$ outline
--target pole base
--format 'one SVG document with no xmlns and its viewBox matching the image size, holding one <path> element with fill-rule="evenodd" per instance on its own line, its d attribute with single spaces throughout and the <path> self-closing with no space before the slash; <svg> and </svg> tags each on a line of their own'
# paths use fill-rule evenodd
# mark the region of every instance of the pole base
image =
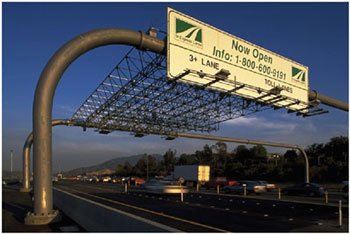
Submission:
<svg viewBox="0 0 350 234">
<path fill-rule="evenodd" d="M 52 212 L 46 215 L 42 214 L 41 215 L 30 212 L 28 212 L 24 220 L 24 223 L 27 225 L 47 225 L 45 224 L 60 222 L 62 217 L 60 215 L 58 210 L 52 210 Z"/>
<path fill-rule="evenodd" d="M 18 191 L 23 192 L 28 192 L 32 191 L 32 188 L 20 188 L 20 190 Z"/>
</svg>

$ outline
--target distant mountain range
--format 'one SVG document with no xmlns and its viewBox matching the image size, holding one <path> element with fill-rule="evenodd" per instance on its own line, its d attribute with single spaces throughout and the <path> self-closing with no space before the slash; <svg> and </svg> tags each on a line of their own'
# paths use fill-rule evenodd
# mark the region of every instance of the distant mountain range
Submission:
<svg viewBox="0 0 350 234">
<path fill-rule="evenodd" d="M 68 177 L 73 176 L 81 175 L 82 174 L 95 172 L 100 171 L 107 169 L 114 171 L 115 171 L 117 165 L 119 164 L 124 165 L 125 162 L 129 162 L 130 164 L 134 166 L 137 162 L 139 160 L 144 157 L 144 154 L 138 154 L 140 155 L 135 155 L 126 157 L 122 157 L 109 160 L 97 165 L 86 167 L 77 168 L 67 172 L 63 172 L 63 175 Z M 159 154 L 152 154 L 152 157 L 156 158 L 158 160 L 162 160 L 163 156 Z"/>
</svg>

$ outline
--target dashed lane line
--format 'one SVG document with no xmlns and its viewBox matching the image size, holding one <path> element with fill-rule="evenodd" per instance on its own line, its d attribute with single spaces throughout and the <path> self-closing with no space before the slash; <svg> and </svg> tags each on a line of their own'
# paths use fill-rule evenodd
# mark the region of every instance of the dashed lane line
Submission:
<svg viewBox="0 0 350 234">
<path fill-rule="evenodd" d="M 168 215 L 154 211 L 139 207 L 124 203 L 113 200 L 98 196 L 86 193 L 73 189 L 69 189 L 73 191 L 82 194 L 92 197 L 102 200 L 112 203 L 124 206 L 138 210 L 153 214 L 171 219 L 187 223 L 209 229 L 219 232 L 222 232 L 229 233 L 230 231 L 210 226 L 192 221 L 169 215 Z"/>
</svg>

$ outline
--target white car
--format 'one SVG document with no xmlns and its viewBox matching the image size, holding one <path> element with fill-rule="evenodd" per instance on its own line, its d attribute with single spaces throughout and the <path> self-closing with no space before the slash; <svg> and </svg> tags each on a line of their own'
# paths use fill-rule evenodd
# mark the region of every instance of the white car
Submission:
<svg viewBox="0 0 350 234">
<path fill-rule="evenodd" d="M 178 185 L 174 182 L 167 181 L 151 180 L 141 185 L 143 187 L 146 192 L 160 194 L 173 194 L 188 193 L 189 191 L 187 187 Z"/>
<path fill-rule="evenodd" d="M 273 190 L 276 189 L 276 185 L 271 183 L 269 183 L 266 181 L 257 181 L 258 183 L 265 186 L 267 191 L 268 191 L 268 192 Z"/>
<path fill-rule="evenodd" d="M 52 177 L 52 182 L 58 182 L 58 177 Z"/>
<path fill-rule="evenodd" d="M 111 177 L 107 176 L 106 176 L 102 178 L 102 182 L 110 182 L 111 181 Z"/>
</svg>

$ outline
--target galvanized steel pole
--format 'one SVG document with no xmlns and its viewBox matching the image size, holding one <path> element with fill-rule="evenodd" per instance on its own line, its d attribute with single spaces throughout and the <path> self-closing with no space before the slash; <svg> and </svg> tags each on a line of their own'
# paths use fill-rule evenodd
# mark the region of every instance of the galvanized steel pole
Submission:
<svg viewBox="0 0 350 234">
<path fill-rule="evenodd" d="M 12 149 L 10 152 L 10 176 L 12 180 L 13 178 L 13 158 L 14 154 Z"/>
<path fill-rule="evenodd" d="M 296 145 L 283 144 L 270 142 L 259 141 L 240 139 L 235 138 L 223 137 L 207 135 L 203 135 L 188 133 L 178 132 L 169 136 L 180 137 L 194 138 L 198 139 L 211 140 L 227 142 L 232 142 L 237 143 L 248 144 L 263 145 L 275 147 L 279 147 L 295 149 L 299 150 L 304 159 L 305 166 L 305 170 L 304 179 L 306 183 L 310 182 L 309 175 L 309 163 L 307 155 L 305 151 L 300 147 Z"/>
<path fill-rule="evenodd" d="M 31 148 L 33 141 L 33 132 L 31 132 L 26 139 L 23 149 L 23 177 L 22 188 L 20 188 L 20 192 L 29 192 L 33 189 L 30 186 L 30 154 Z M 68 125 L 72 122 L 68 119 L 58 119 L 52 121 L 52 126 L 61 125 Z M 74 122 L 71 123 L 74 125 Z"/>
<path fill-rule="evenodd" d="M 334 107 L 348 112 L 349 110 L 349 105 L 346 103 L 341 101 L 327 96 L 319 93 L 315 90 L 309 90 L 308 92 L 308 96 L 310 101 L 315 100 L 317 100 L 326 105 Z"/>
<path fill-rule="evenodd" d="M 34 135 L 33 154 L 34 184 L 34 213 L 29 213 L 25 219 L 25 224 L 38 225 L 50 223 L 57 215 L 57 212 L 53 210 L 52 184 L 51 180 L 52 162 L 52 128 L 51 124 L 52 120 L 52 107 L 54 94 L 59 81 L 64 72 L 73 61 L 86 52 L 95 48 L 106 45 L 119 44 L 134 46 L 142 49 L 165 54 L 166 49 L 164 41 L 147 35 L 144 33 L 131 30 L 116 28 L 109 28 L 91 31 L 80 35 L 74 38 L 61 47 L 51 58 L 42 72 L 35 92 L 33 108 L 33 131 Z"/>
</svg>

